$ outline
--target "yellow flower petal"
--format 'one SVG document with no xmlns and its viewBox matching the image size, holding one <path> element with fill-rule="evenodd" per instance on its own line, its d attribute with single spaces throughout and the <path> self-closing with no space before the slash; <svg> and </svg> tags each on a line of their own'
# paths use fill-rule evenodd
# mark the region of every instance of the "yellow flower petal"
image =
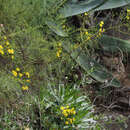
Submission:
<svg viewBox="0 0 130 130">
<path fill-rule="evenodd" d="M 14 54 L 14 50 L 13 49 L 9 49 L 7 50 L 9 54 Z"/>
<path fill-rule="evenodd" d="M 28 90 L 28 86 L 22 86 L 22 90 L 26 90 L 24 91 Z"/>
<path fill-rule="evenodd" d="M 4 43 L 7 45 L 11 44 L 7 41 Z"/>
<path fill-rule="evenodd" d="M 16 77 L 17 77 L 17 72 L 14 70 L 12 70 L 12 74 Z"/>
<path fill-rule="evenodd" d="M 60 110 L 64 110 L 65 109 L 62 105 L 60 108 Z"/>
<path fill-rule="evenodd" d="M 89 14 L 86 12 L 83 14 L 86 16 Z"/>
<path fill-rule="evenodd" d="M 3 47 L 4 46 L 0 45 L 0 49 L 3 49 Z"/>
<path fill-rule="evenodd" d="M 19 69 L 17 66 L 16 71 L 20 71 L 20 67 Z"/>
<path fill-rule="evenodd" d="M 11 56 L 11 59 L 14 59 L 14 56 Z"/>
<path fill-rule="evenodd" d="M 4 55 L 4 51 L 0 49 L 0 54 Z"/>
<path fill-rule="evenodd" d="M 19 73 L 19 77 L 22 77 L 24 75 L 21 73 Z"/>
<path fill-rule="evenodd" d="M 5 41 L 7 38 L 5 35 L 4 37 Z"/>
<path fill-rule="evenodd" d="M 70 123 L 67 121 L 64 123 L 67 125 Z"/>
<path fill-rule="evenodd" d="M 30 83 L 31 81 L 30 80 L 26 80 L 26 82 Z"/>
<path fill-rule="evenodd" d="M 29 79 L 30 77 L 30 76 L 29 72 L 25 72 L 25 74 Z"/>
</svg>

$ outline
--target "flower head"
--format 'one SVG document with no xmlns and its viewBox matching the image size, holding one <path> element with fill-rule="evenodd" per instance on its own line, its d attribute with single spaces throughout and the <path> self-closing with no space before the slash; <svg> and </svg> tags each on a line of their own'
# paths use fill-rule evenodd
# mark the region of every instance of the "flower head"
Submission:
<svg viewBox="0 0 130 130">
<path fill-rule="evenodd" d="M 5 41 L 7 38 L 5 35 L 4 37 Z"/>
<path fill-rule="evenodd" d="M 64 110 L 66 108 L 62 106 L 61 105 L 60 110 Z"/>
<path fill-rule="evenodd" d="M 30 80 L 26 80 L 26 82 L 30 83 Z"/>
<path fill-rule="evenodd" d="M 4 46 L 0 45 L 0 49 L 3 49 L 3 47 Z"/>
<path fill-rule="evenodd" d="M 16 71 L 20 71 L 20 67 L 19 69 L 17 66 Z"/>
<path fill-rule="evenodd" d="M 29 79 L 30 77 L 30 76 L 29 72 L 25 72 L 25 74 Z"/>
<path fill-rule="evenodd" d="M 24 75 L 21 73 L 19 73 L 19 77 L 22 77 Z"/>
<path fill-rule="evenodd" d="M 130 13 L 130 9 L 127 9 L 127 13 Z"/>
<path fill-rule="evenodd" d="M 67 125 L 70 123 L 67 121 L 64 123 Z"/>
<path fill-rule="evenodd" d="M 0 54 L 4 55 L 4 51 L 0 49 Z"/>
<path fill-rule="evenodd" d="M 22 90 L 26 90 L 24 91 L 28 90 L 28 86 L 22 86 Z"/>
<path fill-rule="evenodd" d="M 83 14 L 86 16 L 89 14 L 86 12 Z"/>
<path fill-rule="evenodd" d="M 10 43 L 7 41 L 4 43 L 8 46 Z"/>
<path fill-rule="evenodd" d="M 16 77 L 17 77 L 17 72 L 14 70 L 12 70 L 12 74 Z"/>
<path fill-rule="evenodd" d="M 103 27 L 104 23 L 102 20 L 99 25 L 101 27 Z"/>
<path fill-rule="evenodd" d="M 7 50 L 9 54 L 14 54 L 14 50 L 13 49 L 9 49 Z"/>
<path fill-rule="evenodd" d="M 86 30 L 85 34 L 88 35 L 89 34 Z"/>
<path fill-rule="evenodd" d="M 14 56 L 11 56 L 12 61 L 14 58 Z"/>
</svg>

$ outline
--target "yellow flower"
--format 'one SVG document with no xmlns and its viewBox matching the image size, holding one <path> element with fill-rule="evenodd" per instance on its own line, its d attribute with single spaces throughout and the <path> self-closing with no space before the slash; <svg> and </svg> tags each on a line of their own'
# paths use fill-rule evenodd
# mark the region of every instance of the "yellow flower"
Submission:
<svg viewBox="0 0 130 130">
<path fill-rule="evenodd" d="M 11 44 L 7 41 L 4 43 L 7 45 Z"/>
<path fill-rule="evenodd" d="M 71 110 L 71 113 L 75 115 L 76 113 L 75 109 L 73 107 Z"/>
<path fill-rule="evenodd" d="M 16 77 L 17 77 L 17 72 L 14 70 L 12 70 L 12 74 Z"/>
<path fill-rule="evenodd" d="M 70 123 L 71 125 L 73 122 L 73 118 L 67 118 L 67 119 Z"/>
<path fill-rule="evenodd" d="M 64 109 L 62 113 L 66 118 L 68 115 L 66 109 L 65 111 Z"/>
<path fill-rule="evenodd" d="M 4 46 L 0 45 L 0 49 L 3 49 L 3 47 Z"/>
<path fill-rule="evenodd" d="M 70 118 L 69 120 L 71 124 L 73 123 L 73 119 Z"/>
<path fill-rule="evenodd" d="M 26 82 L 30 83 L 30 80 L 26 80 Z"/>
<path fill-rule="evenodd" d="M 22 90 L 28 90 L 28 86 L 22 86 Z"/>
<path fill-rule="evenodd" d="M 88 35 L 88 32 L 85 32 L 86 35 Z"/>
<path fill-rule="evenodd" d="M 87 38 L 87 41 L 91 39 L 91 37 L 89 35 Z"/>
<path fill-rule="evenodd" d="M 70 123 L 67 121 L 64 123 L 67 125 Z"/>
<path fill-rule="evenodd" d="M 60 108 L 60 110 L 64 110 L 65 109 L 62 105 Z"/>
<path fill-rule="evenodd" d="M 9 54 L 14 54 L 14 50 L 13 49 L 9 49 L 7 50 Z"/>
<path fill-rule="evenodd" d="M 11 56 L 11 59 L 14 59 L 14 56 Z"/>
<path fill-rule="evenodd" d="M 29 72 L 25 72 L 25 74 L 29 79 L 30 77 L 30 76 Z"/>
<path fill-rule="evenodd" d="M 17 66 L 16 71 L 20 71 L 20 67 L 19 69 Z"/>
<path fill-rule="evenodd" d="M 73 112 L 74 116 L 76 113 L 75 109 Z"/>
<path fill-rule="evenodd" d="M 127 14 L 126 19 L 129 20 L 130 18 Z"/>
<path fill-rule="evenodd" d="M 127 9 L 127 13 L 130 13 L 130 9 Z"/>
<path fill-rule="evenodd" d="M 102 29 L 103 25 L 102 24 L 99 25 Z"/>
<path fill-rule="evenodd" d="M 63 114 L 65 114 L 67 112 L 65 108 L 62 113 Z"/>
<path fill-rule="evenodd" d="M 4 51 L 0 49 L 0 54 L 4 55 Z"/>
<path fill-rule="evenodd" d="M 58 52 L 57 51 L 56 55 L 59 59 L 60 56 L 60 53 Z"/>
<path fill-rule="evenodd" d="M 5 41 L 7 38 L 5 35 L 4 37 Z"/>
<path fill-rule="evenodd" d="M 103 27 L 104 23 L 102 20 L 99 25 L 101 27 Z"/>
<path fill-rule="evenodd" d="M 83 14 L 86 16 L 89 14 L 86 12 Z"/>
<path fill-rule="evenodd" d="M 99 23 L 103 25 L 105 23 L 102 21 Z"/>
<path fill-rule="evenodd" d="M 19 73 L 19 77 L 22 77 L 24 75 L 21 73 Z"/>
<path fill-rule="evenodd" d="M 68 109 L 69 107 L 67 104 L 66 108 Z"/>
<path fill-rule="evenodd" d="M 74 111 L 75 110 L 74 107 L 70 110 Z"/>
<path fill-rule="evenodd" d="M 99 32 L 102 32 L 102 28 L 101 29 L 100 27 Z"/>
<path fill-rule="evenodd" d="M 100 28 L 99 31 L 100 32 L 104 32 L 106 30 L 104 28 Z"/>
<path fill-rule="evenodd" d="M 70 115 L 71 114 L 71 110 L 69 109 L 67 109 L 67 111 Z"/>
<path fill-rule="evenodd" d="M 61 43 L 58 43 L 58 46 L 61 47 Z"/>
<path fill-rule="evenodd" d="M 105 29 L 103 27 L 102 32 L 105 32 Z"/>
<path fill-rule="evenodd" d="M 73 121 L 75 121 L 75 118 L 73 118 Z"/>
<path fill-rule="evenodd" d="M 99 34 L 96 36 L 98 37 L 102 36 L 101 35 L 100 31 Z"/>
<path fill-rule="evenodd" d="M 63 115 L 66 117 L 69 115 L 66 113 Z"/>
</svg>

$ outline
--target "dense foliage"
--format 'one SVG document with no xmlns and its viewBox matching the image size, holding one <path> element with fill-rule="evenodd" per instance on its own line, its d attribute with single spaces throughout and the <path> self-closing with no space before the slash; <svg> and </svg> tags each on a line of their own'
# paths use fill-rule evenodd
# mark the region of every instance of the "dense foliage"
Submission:
<svg viewBox="0 0 130 130">
<path fill-rule="evenodd" d="M 102 35 L 106 32 L 115 27 L 106 24 L 108 18 L 98 17 L 104 15 L 104 11 L 99 11 L 101 10 L 121 7 L 121 12 L 118 13 L 119 21 L 118 25 L 127 27 L 128 31 L 130 28 L 130 13 L 129 6 L 126 7 L 130 2 L 129 0 L 120 0 L 120 2 L 115 3 L 111 0 L 101 0 L 97 2 L 97 0 L 82 1 L 74 0 L 5 0 L 0 0 L 0 129 L 11 130 L 21 129 L 30 130 L 36 129 L 39 130 L 65 129 L 69 130 L 84 129 L 100 130 L 105 128 L 105 123 L 108 122 L 103 114 L 97 114 L 93 100 L 92 91 L 89 91 L 90 84 L 94 85 L 97 83 L 98 87 L 107 88 L 104 90 L 98 90 L 99 95 L 103 95 L 103 96 L 109 92 L 111 87 L 121 87 L 120 81 L 109 72 L 98 60 L 99 55 L 97 53 L 98 50 L 102 49 L 115 52 L 121 50 L 119 52 L 130 51 L 130 45 L 128 41 L 123 40 L 105 35 Z M 111 47 L 107 45 L 108 38 L 111 43 Z M 113 11 L 107 10 L 111 12 L 110 16 L 114 17 Z"/>
</svg>

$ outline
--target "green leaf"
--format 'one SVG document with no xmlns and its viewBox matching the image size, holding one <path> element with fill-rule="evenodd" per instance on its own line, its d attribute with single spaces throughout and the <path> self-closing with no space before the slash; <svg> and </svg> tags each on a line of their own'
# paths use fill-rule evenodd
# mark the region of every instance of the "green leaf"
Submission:
<svg viewBox="0 0 130 130">
<path fill-rule="evenodd" d="M 99 1 L 95 0 L 90 0 L 88 1 L 84 0 L 86 1 L 76 2 L 72 2 L 70 1 L 66 3 L 64 7 L 60 10 L 60 13 L 64 16 L 62 17 L 67 17 L 75 15 L 84 13 L 85 12 L 89 11 L 95 8 L 104 2 L 104 0 L 97 0 Z"/>
<path fill-rule="evenodd" d="M 50 29 L 58 35 L 64 37 L 68 36 L 66 35 L 68 34 L 64 32 L 61 27 L 56 24 L 56 23 L 49 21 L 46 22 L 46 23 Z"/>
<path fill-rule="evenodd" d="M 130 4 L 130 0 L 109 0 L 101 6 L 96 9 L 96 10 L 100 10 L 109 9 L 115 8 L 123 6 Z"/>
<path fill-rule="evenodd" d="M 78 48 L 75 50 L 71 52 L 71 44 L 67 43 L 63 43 L 63 47 L 71 56 L 85 71 L 90 72 L 89 75 L 91 76 L 98 81 L 105 84 L 109 86 L 120 87 L 120 83 L 117 79 L 113 77 L 111 73 L 109 72 L 102 66 L 90 57 L 88 56 L 84 53 L 82 51 L 80 48 Z M 91 70 L 93 69 L 93 70 L 91 73 L 90 70 Z"/>
<path fill-rule="evenodd" d="M 99 41 L 99 43 L 101 46 L 101 47 L 104 51 L 113 52 L 119 52 L 119 49 L 123 51 L 123 52 L 127 52 L 130 53 L 130 41 L 126 40 L 124 40 L 117 38 L 111 36 L 103 35 Z"/>
<path fill-rule="evenodd" d="M 124 6 L 130 4 L 130 0 L 86 0 L 78 2 L 79 1 L 75 2 L 77 1 L 74 2 L 71 0 L 69 1 L 65 4 L 63 8 L 61 8 L 60 13 L 65 17 L 67 17 L 75 15 L 80 14 L 93 10 L 99 10 L 110 9 L 119 7 Z"/>
</svg>

